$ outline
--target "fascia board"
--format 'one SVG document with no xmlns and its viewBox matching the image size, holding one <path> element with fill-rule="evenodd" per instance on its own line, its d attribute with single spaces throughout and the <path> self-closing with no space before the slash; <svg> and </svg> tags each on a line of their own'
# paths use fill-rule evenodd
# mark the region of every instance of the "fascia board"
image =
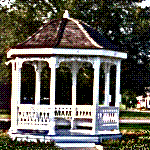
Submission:
<svg viewBox="0 0 150 150">
<path fill-rule="evenodd" d="M 110 50 L 100 49 L 68 49 L 62 48 L 64 49 L 60 48 L 37 48 L 33 49 L 10 49 L 7 54 L 7 58 L 11 58 L 13 54 L 14 55 L 26 55 L 39 54 L 43 54 L 47 55 L 50 54 L 48 55 L 54 54 L 58 55 L 62 54 L 67 55 L 86 55 L 97 56 L 112 57 L 126 59 L 127 57 L 127 53 L 114 51 Z"/>
</svg>

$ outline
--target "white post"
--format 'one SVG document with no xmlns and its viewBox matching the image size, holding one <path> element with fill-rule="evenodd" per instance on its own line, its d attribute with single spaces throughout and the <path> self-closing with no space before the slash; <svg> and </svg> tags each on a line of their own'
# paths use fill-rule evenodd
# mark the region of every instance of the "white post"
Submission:
<svg viewBox="0 0 150 150">
<path fill-rule="evenodd" d="M 95 134 L 97 132 L 96 127 L 97 126 L 96 123 L 96 114 L 98 110 L 99 102 L 99 81 L 100 75 L 99 77 L 100 73 L 100 70 L 99 72 L 100 68 L 100 58 L 96 58 L 96 61 L 95 59 L 93 67 L 94 69 L 94 74 L 93 89 L 93 116 L 94 118 L 92 120 L 93 123 L 92 134 Z"/>
<path fill-rule="evenodd" d="M 120 86 L 120 77 L 121 67 L 121 63 L 119 60 L 116 67 L 116 97 L 115 106 L 118 107 L 119 107 L 119 104 L 121 101 Z"/>
<path fill-rule="evenodd" d="M 16 133 L 17 131 L 17 127 L 18 123 L 17 122 L 18 118 L 17 117 L 18 109 L 18 105 L 20 104 L 21 88 L 21 72 L 22 62 L 17 59 L 19 58 L 16 58 L 16 61 L 12 62 L 12 84 L 11 99 L 11 127 L 9 131 L 12 133 Z"/>
<path fill-rule="evenodd" d="M 51 57 L 49 61 L 48 60 L 49 66 L 51 69 L 51 73 L 50 88 L 50 103 L 51 109 L 50 116 L 51 120 L 50 122 L 49 133 L 47 134 L 51 135 L 55 135 L 55 119 L 54 121 L 55 115 L 55 95 L 56 79 L 56 59 L 55 57 Z"/>
<path fill-rule="evenodd" d="M 111 102 L 111 96 L 109 92 L 110 90 L 110 64 L 106 63 L 105 64 L 105 100 L 104 104 L 105 106 L 109 106 L 109 102 Z"/>
<path fill-rule="evenodd" d="M 18 85 L 17 87 L 18 91 L 17 89 L 18 93 L 17 103 L 19 106 L 21 99 L 21 72 L 22 62 L 18 60 L 16 67 L 17 71 L 16 69 L 17 72 L 17 76 L 18 82 L 17 86 Z"/>
<path fill-rule="evenodd" d="M 42 67 L 41 69 L 42 65 L 41 67 L 41 62 L 39 62 L 35 65 L 36 79 L 35 92 L 35 105 L 40 105 L 40 90 L 41 92 L 40 87 L 41 73 Z"/>
<path fill-rule="evenodd" d="M 75 128 L 74 119 L 76 112 L 76 100 L 77 86 L 76 88 L 77 84 L 77 80 L 78 66 L 77 62 L 73 62 L 72 67 L 72 71 L 71 69 L 72 75 L 72 114 L 71 125 L 71 129 L 74 129 Z"/>
</svg>

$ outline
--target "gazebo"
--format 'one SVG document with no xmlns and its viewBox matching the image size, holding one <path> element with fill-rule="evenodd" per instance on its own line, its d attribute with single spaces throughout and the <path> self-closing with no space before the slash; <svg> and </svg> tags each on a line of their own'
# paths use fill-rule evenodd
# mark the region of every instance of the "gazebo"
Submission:
<svg viewBox="0 0 150 150">
<path fill-rule="evenodd" d="M 62 19 L 52 19 L 24 42 L 20 43 L 16 46 L 11 48 L 7 53 L 9 60 L 7 64 L 12 63 L 12 82 L 11 105 L 11 126 L 9 132 L 11 137 L 31 141 L 39 139 L 45 141 L 53 138 L 58 143 L 70 143 L 74 142 L 89 143 L 98 143 L 102 138 L 120 137 L 119 126 L 119 103 L 121 102 L 120 85 L 121 59 L 127 59 L 127 54 L 120 51 L 118 47 L 114 45 L 97 31 L 82 21 L 71 18 L 66 12 Z M 112 74 L 115 75 L 113 91 L 110 87 Z M 112 69 L 114 73 L 111 74 Z"/>
</svg>

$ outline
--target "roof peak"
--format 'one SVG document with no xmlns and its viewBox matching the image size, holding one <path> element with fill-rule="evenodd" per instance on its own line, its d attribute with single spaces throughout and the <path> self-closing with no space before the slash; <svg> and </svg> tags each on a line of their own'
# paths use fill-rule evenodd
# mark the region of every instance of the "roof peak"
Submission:
<svg viewBox="0 0 150 150">
<path fill-rule="evenodd" d="M 86 24 L 82 21 L 77 20 L 79 19 L 68 18 L 69 14 L 67 10 L 66 10 L 63 16 L 65 18 L 53 19 L 51 20 L 36 32 L 29 38 L 25 41 L 23 43 L 19 43 L 15 48 L 17 49 L 22 48 L 63 48 L 77 49 L 75 48 L 82 49 L 108 49 L 119 51 L 119 47 L 114 45 L 101 34 L 90 26 Z"/>
<path fill-rule="evenodd" d="M 70 18 L 70 16 L 68 10 L 65 10 L 65 13 L 63 14 L 63 18 Z"/>
</svg>

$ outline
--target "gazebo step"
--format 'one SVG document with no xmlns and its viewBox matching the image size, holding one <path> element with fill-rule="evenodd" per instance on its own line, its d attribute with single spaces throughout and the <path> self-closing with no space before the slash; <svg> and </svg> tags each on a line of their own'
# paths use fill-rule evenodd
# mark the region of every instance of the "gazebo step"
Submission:
<svg viewBox="0 0 150 150">
<path fill-rule="evenodd" d="M 72 148 L 73 149 L 78 148 L 78 150 L 81 146 L 82 148 L 85 147 L 83 148 L 87 147 L 90 148 L 88 147 L 94 148 L 95 147 L 95 143 L 57 143 L 57 146 L 61 147 L 65 149 L 66 148 L 70 148 L 68 149 Z"/>
<path fill-rule="evenodd" d="M 94 144 L 100 144 L 103 139 L 116 139 L 121 138 L 122 134 L 118 133 L 116 134 L 112 132 L 112 134 L 110 131 L 110 134 L 105 134 L 104 132 L 101 134 L 88 134 L 87 132 L 83 133 L 76 132 L 72 132 L 69 130 L 64 130 L 62 131 L 58 130 L 55 135 L 42 134 L 36 133 L 21 133 L 21 132 L 16 133 L 12 133 L 11 132 L 10 137 L 14 139 L 17 138 L 18 141 L 26 141 L 30 142 L 32 141 L 37 142 L 37 140 L 40 140 L 42 142 L 47 142 L 52 141 L 54 140 L 56 144 L 57 145 L 62 147 L 66 147 L 67 143 L 68 144 L 68 148 L 71 144 L 74 145 L 77 143 L 81 146 L 82 144 L 85 148 L 85 145 L 89 145 L 94 146 Z M 77 144 L 76 147 L 78 146 Z"/>
</svg>

